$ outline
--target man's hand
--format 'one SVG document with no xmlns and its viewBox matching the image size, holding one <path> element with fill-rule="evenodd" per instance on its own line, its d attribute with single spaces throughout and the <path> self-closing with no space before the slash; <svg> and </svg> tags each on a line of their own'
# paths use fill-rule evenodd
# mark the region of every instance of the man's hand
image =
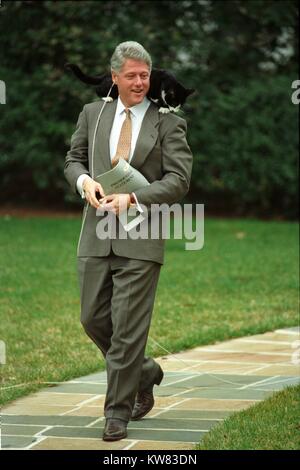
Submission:
<svg viewBox="0 0 300 470">
<path fill-rule="evenodd" d="M 98 201 L 99 196 L 104 197 L 105 195 L 102 186 L 91 178 L 91 177 L 87 176 L 84 180 L 82 186 L 85 193 L 85 197 L 89 204 L 95 208 L 97 209 L 100 205 L 99 200 Z"/>
<path fill-rule="evenodd" d="M 124 194 L 120 193 L 122 194 L 114 194 L 103 197 L 105 198 L 100 199 L 100 207 L 105 210 L 114 212 L 117 215 L 123 212 L 129 208 L 130 204 L 130 194 Z"/>
</svg>

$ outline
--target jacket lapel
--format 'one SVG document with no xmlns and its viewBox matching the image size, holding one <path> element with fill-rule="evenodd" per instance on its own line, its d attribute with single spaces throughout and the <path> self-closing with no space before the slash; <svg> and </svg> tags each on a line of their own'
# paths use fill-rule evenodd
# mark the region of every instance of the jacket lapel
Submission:
<svg viewBox="0 0 300 470">
<path fill-rule="evenodd" d="M 117 103 L 117 99 L 112 102 L 108 102 L 105 107 L 99 121 L 98 126 L 96 133 L 94 155 L 94 172 L 96 176 L 111 169 L 112 168 L 110 154 L 109 143 L 109 139 L 112 126 L 115 115 Z M 96 120 L 99 114 L 97 113 Z M 101 109 L 100 107 L 99 113 Z"/>
<path fill-rule="evenodd" d="M 145 160 L 155 144 L 158 136 L 158 131 L 159 119 L 158 110 L 157 106 L 151 103 L 145 114 L 141 127 L 139 135 L 137 140 L 136 145 L 130 164 L 137 169 L 142 166 Z"/>
</svg>

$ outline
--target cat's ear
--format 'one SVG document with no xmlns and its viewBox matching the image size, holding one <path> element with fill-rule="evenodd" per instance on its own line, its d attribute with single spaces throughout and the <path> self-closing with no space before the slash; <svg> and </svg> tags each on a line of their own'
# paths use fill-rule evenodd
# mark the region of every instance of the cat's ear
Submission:
<svg viewBox="0 0 300 470">
<path fill-rule="evenodd" d="M 186 90 L 186 95 L 187 97 L 194 93 L 196 90 L 194 89 L 186 89 L 185 92 Z"/>
</svg>

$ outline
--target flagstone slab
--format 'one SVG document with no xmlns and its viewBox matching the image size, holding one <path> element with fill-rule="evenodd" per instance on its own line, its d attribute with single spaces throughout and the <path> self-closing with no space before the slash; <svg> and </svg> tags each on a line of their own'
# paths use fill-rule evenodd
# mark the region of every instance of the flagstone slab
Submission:
<svg viewBox="0 0 300 470">
<path fill-rule="evenodd" d="M 170 396 L 157 396 L 156 394 L 155 402 L 155 406 L 159 407 L 160 408 L 166 408 L 170 406 L 174 406 L 174 407 L 184 399 L 184 396 L 183 398 L 180 396 L 176 397 Z"/>
<path fill-rule="evenodd" d="M 33 425 L 28 426 L 19 424 L 3 424 L 2 422 L 1 427 L 1 434 L 2 438 L 5 436 L 10 435 L 27 436 L 33 436 L 37 433 L 45 429 L 45 426 Z"/>
<path fill-rule="evenodd" d="M 226 410 L 238 411 L 244 409 L 257 403 L 257 400 L 237 400 L 233 399 L 229 400 L 221 399 L 189 398 L 182 403 L 180 403 L 173 408 L 182 410 L 186 409 L 205 410 L 221 410 L 228 411 Z"/>
<path fill-rule="evenodd" d="M 295 334 L 289 334 L 287 331 L 286 333 L 282 331 L 282 332 L 271 333 L 267 333 L 258 337 L 257 338 L 262 339 L 269 339 L 281 341 L 294 341 L 298 339 L 299 339 L 299 335 L 297 333 Z M 256 336 L 250 337 L 254 339 L 257 337 Z"/>
<path fill-rule="evenodd" d="M 33 447 L 32 450 L 121 450 L 129 445 L 134 441 L 123 440 L 109 443 L 105 442 L 101 439 L 97 438 L 67 438 L 47 437 Z"/>
<path fill-rule="evenodd" d="M 142 431 L 138 429 L 136 430 L 130 429 L 128 433 L 128 438 L 133 439 L 145 440 L 166 441 L 171 441 L 192 442 L 196 443 L 207 433 L 196 431 L 198 430 L 192 431 L 182 430 L 172 431 L 168 429 L 164 430 L 158 429 L 157 431 L 154 427 L 153 429 L 145 429 Z"/>
<path fill-rule="evenodd" d="M 196 390 L 192 391 L 188 394 L 185 394 L 185 396 L 194 397 L 213 398 L 222 399 L 222 400 L 226 399 L 249 400 L 254 400 L 259 401 L 267 398 L 273 394 L 273 391 L 257 390 L 251 388 L 243 390 L 219 388 L 210 388 L 205 390 Z"/>
<path fill-rule="evenodd" d="M 76 378 L 71 381 L 66 382 L 66 383 L 81 382 L 103 383 L 105 383 L 107 379 L 107 375 L 106 371 L 100 371 L 102 372 L 98 372 L 82 377 Z"/>
<path fill-rule="evenodd" d="M 100 394 L 102 395 L 90 395 L 89 399 L 85 401 L 77 403 L 78 406 L 96 406 L 101 407 L 103 408 L 105 400 L 105 394 Z"/>
<path fill-rule="evenodd" d="M 182 375 L 178 382 L 174 384 L 177 389 L 183 388 L 200 387 L 213 387 L 218 386 L 224 388 L 240 387 L 241 386 L 254 383 L 258 381 L 266 380 L 270 378 L 269 376 L 261 377 L 263 376 L 247 375 L 226 375 L 225 377 L 221 374 L 215 374 L 212 376 L 208 374 L 198 374 L 200 375 L 186 373 L 185 375 Z M 164 381 L 162 386 L 158 388 L 157 392 L 165 388 L 169 389 L 168 382 Z"/>
<path fill-rule="evenodd" d="M 54 425 L 79 426 L 86 426 L 94 422 L 96 420 L 92 417 L 88 416 L 51 416 L 41 416 L 3 415 L 2 413 L 1 418 L 2 425 L 16 424 L 24 424 L 42 426 L 42 427 Z"/>
<path fill-rule="evenodd" d="M 98 424 L 98 426 L 93 428 L 68 426 L 69 427 L 61 426 L 54 426 L 50 429 L 46 430 L 43 434 L 43 436 L 61 437 L 66 437 L 89 438 L 95 438 L 93 439 L 101 438 L 104 426 L 104 422 L 101 428 Z"/>
<path fill-rule="evenodd" d="M 209 373 L 214 374 L 219 374 L 217 373 L 226 374 L 236 374 L 234 375 L 248 373 L 258 368 L 256 364 L 239 364 L 231 363 L 228 361 L 223 362 L 215 361 L 208 361 L 194 365 L 191 369 L 187 370 L 191 375 L 194 373 L 203 373 L 204 375 Z M 186 373 L 187 371 L 183 371 L 179 373 Z M 269 367 L 268 365 L 265 367 Z"/>
<path fill-rule="evenodd" d="M 195 443 L 183 443 L 179 441 L 150 441 L 152 440 L 146 441 L 142 440 L 137 442 L 134 445 L 130 447 L 130 450 L 194 450 L 195 448 Z"/>
<path fill-rule="evenodd" d="M 272 343 L 262 342 L 263 343 L 258 342 L 254 342 L 254 340 L 249 341 L 245 340 L 241 340 L 234 343 L 234 344 L 230 343 L 226 345 L 220 344 L 222 345 L 215 345 L 212 349 L 220 351 L 230 351 L 248 353 L 264 353 L 268 352 L 273 353 L 278 353 L 278 355 L 284 353 L 290 356 L 291 352 L 292 341 L 287 344 L 276 343 L 276 344 Z"/>
<path fill-rule="evenodd" d="M 9 450 L 16 449 L 22 449 L 28 446 L 34 442 L 36 441 L 36 439 L 29 436 L 2 436 L 1 441 L 1 449 L 5 450 L 5 449 Z"/>
<path fill-rule="evenodd" d="M 92 419 L 95 419 L 102 416 L 104 407 L 103 408 L 103 404 L 101 407 L 97 406 L 82 406 L 78 408 L 71 410 L 68 414 L 68 416 L 89 416 L 94 418 Z"/>
<path fill-rule="evenodd" d="M 162 418 L 181 420 L 181 419 L 188 420 L 199 419 L 221 421 L 230 415 L 233 411 L 219 410 L 201 410 L 195 409 L 191 410 L 187 409 L 183 410 L 179 409 L 173 409 L 169 410 L 165 410 L 160 416 Z"/>
<path fill-rule="evenodd" d="M 265 354 L 261 354 L 246 352 L 229 352 L 225 351 L 202 350 L 200 353 L 198 350 L 198 357 L 197 352 L 185 353 L 189 356 L 182 356 L 191 359 L 196 359 L 197 357 L 201 360 L 221 360 L 234 361 L 237 363 L 244 362 L 242 361 L 261 364 L 262 363 L 277 363 L 282 364 L 290 362 L 291 355 L 286 355 L 282 356 L 281 354 L 275 355 Z"/>
<path fill-rule="evenodd" d="M 11 405 L 8 407 L 3 408 L 3 412 L 7 414 L 22 415 L 33 415 L 31 416 L 40 415 L 55 415 L 55 416 L 71 411 L 75 406 L 60 406 L 59 404 L 55 405 L 48 405 L 38 405 L 37 406 L 33 405 L 29 406 L 25 405 Z"/>
<path fill-rule="evenodd" d="M 77 383 L 73 382 L 71 383 L 67 383 L 63 385 L 60 385 L 54 388 L 50 389 L 49 390 L 50 393 L 58 393 L 79 394 L 92 394 L 90 395 L 97 394 L 104 394 L 106 391 L 106 383 L 93 383 L 95 384 L 87 383 Z"/>
<path fill-rule="evenodd" d="M 61 405 L 68 405 L 66 406 L 76 405 L 81 402 L 91 398 L 94 395 L 88 394 L 61 394 L 56 391 L 49 393 L 47 388 L 45 391 L 41 391 L 20 399 L 14 401 L 12 405 L 7 405 L 2 408 L 3 412 L 4 411 L 12 406 L 19 406 L 28 407 L 29 410 L 31 406 L 46 405 L 57 405 L 58 402 Z"/>
<path fill-rule="evenodd" d="M 291 364 L 288 364 L 284 365 L 270 365 L 265 368 L 261 371 L 256 371 L 255 374 L 260 375 L 260 372 L 262 375 L 277 376 L 277 375 L 284 376 L 300 376 L 300 366 L 295 365 Z"/>
<path fill-rule="evenodd" d="M 163 418 L 161 414 L 158 418 L 144 418 L 138 422 L 130 422 L 128 428 L 146 429 L 154 426 L 158 429 L 179 429 L 198 430 L 202 431 L 211 429 L 217 422 L 213 420 L 185 419 L 177 420 L 179 419 Z"/>
<path fill-rule="evenodd" d="M 74 408 L 66 414 L 69 415 L 67 416 L 74 417 L 88 416 L 90 417 L 94 420 L 104 415 L 103 414 L 104 407 L 94 406 L 79 406 L 81 407 Z"/>
<path fill-rule="evenodd" d="M 187 367 L 192 366 L 193 366 L 194 363 L 189 361 L 184 361 L 188 363 L 186 364 L 182 364 L 177 361 L 176 358 L 173 357 L 172 359 L 162 360 L 156 360 L 156 362 L 158 362 L 160 364 L 164 371 L 178 371 L 185 370 Z"/>
<path fill-rule="evenodd" d="M 157 397 L 168 397 L 171 395 L 176 396 L 174 395 L 181 394 L 185 391 L 188 393 L 189 389 L 189 387 L 180 387 L 182 388 L 176 387 L 158 387 L 158 388 L 154 390 L 154 395 Z"/>
<path fill-rule="evenodd" d="M 273 382 L 269 382 L 261 385 L 265 390 L 269 390 L 273 393 L 275 391 L 279 391 L 283 389 L 288 386 L 295 386 L 299 384 L 300 384 L 300 379 L 296 377 L 289 378 L 287 377 L 285 378 L 280 378 L 274 379 L 274 381 Z M 259 386 L 260 385 L 256 386 L 259 387 Z"/>
<path fill-rule="evenodd" d="M 177 396 L 184 398 L 198 397 L 209 398 L 214 398 L 225 399 L 229 398 L 233 399 L 260 400 L 264 399 L 271 395 L 273 391 L 268 391 L 262 384 L 259 390 L 252 388 L 248 388 L 243 390 L 228 384 L 227 386 L 219 385 L 221 386 L 194 387 L 192 384 L 190 389 L 188 386 L 184 387 L 185 393 Z M 171 388 L 161 388 L 156 392 L 156 396 L 160 397 L 164 396 L 168 396 L 169 389 L 173 395 L 182 392 L 182 388 Z"/>
</svg>

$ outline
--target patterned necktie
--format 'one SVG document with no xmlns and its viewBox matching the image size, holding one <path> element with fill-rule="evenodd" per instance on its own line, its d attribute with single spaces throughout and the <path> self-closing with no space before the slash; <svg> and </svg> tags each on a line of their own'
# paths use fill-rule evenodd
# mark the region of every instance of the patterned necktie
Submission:
<svg viewBox="0 0 300 470">
<path fill-rule="evenodd" d="M 112 166 L 114 167 L 118 162 L 121 157 L 128 161 L 129 159 L 131 145 L 132 131 L 132 123 L 129 109 L 125 108 L 126 117 L 122 125 L 118 143 L 117 148 L 116 154 L 112 160 Z"/>
</svg>

